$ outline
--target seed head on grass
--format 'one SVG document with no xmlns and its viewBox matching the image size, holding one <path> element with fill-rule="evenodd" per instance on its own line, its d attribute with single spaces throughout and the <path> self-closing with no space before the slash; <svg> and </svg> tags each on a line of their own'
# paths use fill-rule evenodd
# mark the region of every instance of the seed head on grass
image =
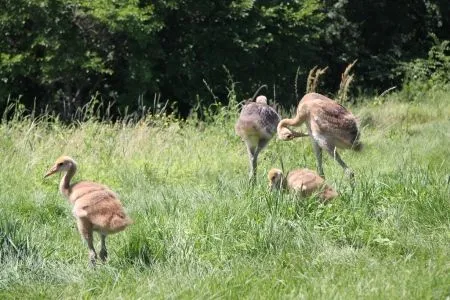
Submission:
<svg viewBox="0 0 450 300">
<path fill-rule="evenodd" d="M 322 68 L 322 69 L 315 66 L 315 67 L 311 69 L 309 73 L 307 78 L 307 82 L 306 93 L 316 92 L 318 87 L 319 81 L 320 76 L 324 74 L 327 71 L 328 67 Z"/>
<path fill-rule="evenodd" d="M 353 68 L 357 61 L 357 59 L 356 59 L 346 67 L 345 71 L 343 72 L 341 76 L 341 80 L 337 98 L 338 103 L 343 103 L 347 101 L 349 87 L 354 78 L 354 74 L 350 75 L 350 72 L 352 68 Z"/>
</svg>

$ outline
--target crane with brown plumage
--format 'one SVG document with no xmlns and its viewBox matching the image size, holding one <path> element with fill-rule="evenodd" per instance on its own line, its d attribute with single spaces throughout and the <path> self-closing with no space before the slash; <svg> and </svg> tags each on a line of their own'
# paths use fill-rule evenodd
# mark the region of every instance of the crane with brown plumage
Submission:
<svg viewBox="0 0 450 300">
<path fill-rule="evenodd" d="M 295 138 L 309 135 L 312 143 L 317 162 L 317 169 L 320 176 L 324 176 L 322 164 L 322 149 L 328 152 L 330 156 L 334 158 L 351 178 L 353 178 L 353 172 L 342 159 L 337 151 L 337 148 L 359 151 L 362 149 L 362 144 L 359 140 L 360 136 L 360 131 L 356 117 L 344 107 L 333 100 L 327 97 L 317 93 L 308 93 L 300 100 L 295 117 L 290 119 L 284 119 L 279 122 L 277 129 L 279 139 L 284 140 L 291 140 Z M 307 128 L 308 134 L 297 132 L 287 126 L 299 126 L 305 123 Z"/>
<path fill-rule="evenodd" d="M 250 180 L 253 184 L 256 180 L 257 161 L 259 153 L 263 150 L 275 134 L 277 130 L 277 125 L 280 120 L 280 116 L 272 107 L 267 104 L 267 98 L 262 95 L 257 97 L 255 102 L 250 102 L 243 106 L 239 117 L 235 125 L 235 132 L 244 142 L 247 148 L 250 166 Z"/>
<path fill-rule="evenodd" d="M 126 214 L 117 195 L 105 185 L 89 181 L 82 181 L 75 183 L 71 183 L 71 179 L 75 174 L 77 170 L 77 164 L 71 157 L 63 156 L 56 160 L 55 164 L 48 170 L 44 177 L 60 172 L 64 173 L 59 185 L 59 189 L 62 195 L 66 197 L 73 206 L 72 212 L 77 221 L 77 226 L 80 233 L 87 243 L 89 250 L 89 258 L 91 263 L 95 266 L 97 255 L 93 243 L 93 231 L 100 233 L 101 243 L 101 249 L 99 254 L 101 261 L 106 261 L 107 256 L 106 241 L 106 236 L 123 230 L 133 222 Z"/>
</svg>

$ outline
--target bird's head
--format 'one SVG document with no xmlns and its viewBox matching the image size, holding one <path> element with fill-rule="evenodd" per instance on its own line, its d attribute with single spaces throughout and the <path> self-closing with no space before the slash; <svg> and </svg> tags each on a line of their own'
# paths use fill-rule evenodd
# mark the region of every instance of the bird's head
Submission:
<svg viewBox="0 0 450 300">
<path fill-rule="evenodd" d="M 261 95 L 256 98 L 256 102 L 259 103 L 267 104 L 267 100 L 266 96 L 262 95 Z"/>
<path fill-rule="evenodd" d="M 52 167 L 48 170 L 44 177 L 45 178 L 59 172 L 67 171 L 77 165 L 76 164 L 76 163 L 71 157 L 67 156 L 60 156 L 56 161 Z"/>
<path fill-rule="evenodd" d="M 326 186 L 323 191 L 322 195 L 321 196 L 324 202 L 326 202 L 330 201 L 340 195 L 332 188 L 328 186 Z"/>
<path fill-rule="evenodd" d="M 277 130 L 277 135 L 280 140 L 287 141 L 294 139 L 296 136 L 296 135 L 293 131 L 286 127 L 282 127 Z"/>
<path fill-rule="evenodd" d="M 291 140 L 295 138 L 302 137 L 306 137 L 309 135 L 304 133 L 295 131 L 290 129 L 286 127 L 278 126 L 277 131 L 277 135 L 280 140 L 287 141 Z"/>
<path fill-rule="evenodd" d="M 282 170 L 274 168 L 272 168 L 268 173 L 269 186 L 270 190 L 276 189 L 280 189 L 282 186 L 283 182 L 283 175 Z"/>
</svg>

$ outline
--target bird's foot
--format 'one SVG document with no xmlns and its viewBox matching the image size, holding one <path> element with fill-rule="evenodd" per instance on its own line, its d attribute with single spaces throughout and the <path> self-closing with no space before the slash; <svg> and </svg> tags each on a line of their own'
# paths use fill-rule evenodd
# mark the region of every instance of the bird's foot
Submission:
<svg viewBox="0 0 450 300">
<path fill-rule="evenodd" d="M 345 173 L 347 177 L 348 177 L 352 180 L 354 180 L 354 174 L 353 170 L 349 169 L 351 168 L 346 168 L 348 169 L 345 169 Z"/>
<path fill-rule="evenodd" d="M 350 185 L 352 189 L 352 191 L 354 190 L 355 186 L 355 178 L 354 173 L 351 169 L 347 168 L 345 171 L 346 176 L 350 179 Z"/>
<path fill-rule="evenodd" d="M 108 255 L 107 250 L 105 249 L 101 249 L 99 254 L 100 258 L 103 262 L 106 262 Z"/>
<path fill-rule="evenodd" d="M 94 267 L 96 266 L 97 255 L 95 251 L 91 250 L 89 252 L 89 258 L 91 266 Z"/>
</svg>

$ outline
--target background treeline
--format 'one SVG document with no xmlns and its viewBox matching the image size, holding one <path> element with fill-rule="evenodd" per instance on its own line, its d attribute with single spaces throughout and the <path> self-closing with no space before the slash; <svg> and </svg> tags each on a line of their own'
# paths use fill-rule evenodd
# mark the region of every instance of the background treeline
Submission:
<svg viewBox="0 0 450 300">
<path fill-rule="evenodd" d="M 231 86 L 240 100 L 248 97 L 262 84 L 269 84 L 269 95 L 285 106 L 297 102 L 296 90 L 301 96 L 308 73 L 313 66 L 329 67 L 320 88 L 321 93 L 332 94 L 338 89 L 341 74 L 348 64 L 358 58 L 354 71 L 357 75 L 352 85 L 352 92 L 378 93 L 411 78 L 428 80 L 434 76 L 436 80 L 448 81 L 449 68 L 450 6 L 447 0 L 376 0 L 370 1 L 348 0 L 331 0 L 261 1 L 241 0 L 232 1 L 158 0 L 0 0 L 0 111 L 4 110 L 11 99 L 18 99 L 27 108 L 39 111 L 53 110 L 68 119 L 76 109 L 94 98 L 104 103 L 113 103 L 113 115 L 120 111 L 141 109 L 166 102 L 181 115 L 187 115 L 192 108 L 226 100 Z"/>
</svg>

